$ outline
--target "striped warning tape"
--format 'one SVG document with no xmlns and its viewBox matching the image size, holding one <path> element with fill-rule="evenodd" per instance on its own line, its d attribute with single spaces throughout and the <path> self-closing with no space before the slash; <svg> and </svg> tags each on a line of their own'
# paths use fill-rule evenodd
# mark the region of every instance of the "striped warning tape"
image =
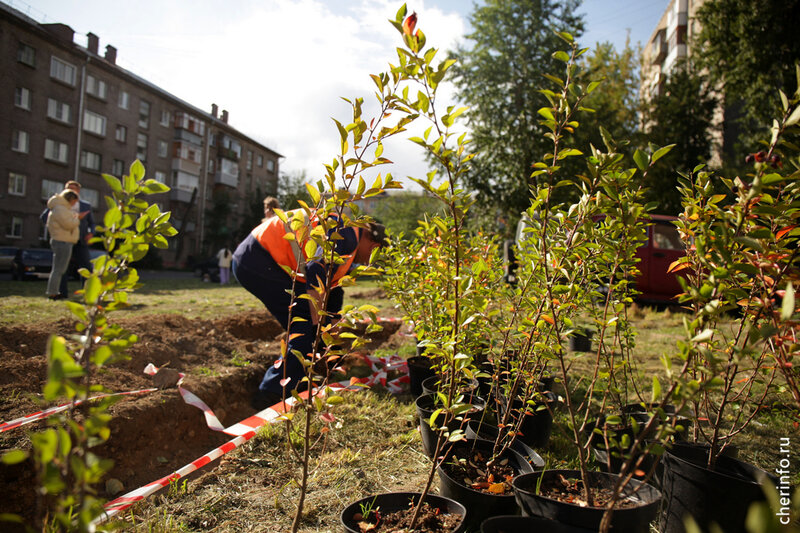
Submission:
<svg viewBox="0 0 800 533">
<path fill-rule="evenodd" d="M 256 430 L 263 425 L 276 422 L 296 403 L 296 399 L 292 397 L 263 410 L 248 418 L 222 430 L 227 434 L 236 435 L 235 438 L 170 474 L 126 494 L 109 502 L 105 506 L 105 514 L 97 519 L 94 523 L 99 523 L 112 517 L 167 486 L 172 482 L 186 476 L 241 445 L 251 439 L 256 434 Z M 337 392 L 348 389 L 355 389 L 350 382 L 342 382 L 329 385 L 317 393 L 322 396 L 328 390 Z M 304 391 L 298 395 L 304 399 L 308 399 L 308 391 Z"/>
<path fill-rule="evenodd" d="M 82 404 L 84 400 L 78 400 L 73 403 L 67 403 L 30 414 L 14 420 L 0 424 L 0 432 L 11 430 L 35 421 L 43 419 L 63 411 L 74 405 L 75 406 Z M 159 389 L 154 388 L 131 391 L 98 395 L 87 399 L 86 401 L 91 401 L 103 398 L 118 396 L 142 394 L 152 392 Z"/>
</svg>

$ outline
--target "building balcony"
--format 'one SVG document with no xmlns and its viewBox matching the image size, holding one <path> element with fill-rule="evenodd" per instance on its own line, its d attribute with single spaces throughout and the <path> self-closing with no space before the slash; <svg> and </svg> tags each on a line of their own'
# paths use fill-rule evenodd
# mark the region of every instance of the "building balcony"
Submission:
<svg viewBox="0 0 800 533">
<path fill-rule="evenodd" d="M 174 188 L 170 188 L 170 200 L 183 203 L 187 203 L 191 202 L 192 196 L 192 191 L 188 191 L 184 189 Z"/>
<path fill-rule="evenodd" d="M 200 176 L 201 167 L 201 163 L 198 163 L 177 157 L 172 159 L 172 170 L 176 170 L 185 172 L 196 176 Z"/>
<path fill-rule="evenodd" d="M 223 172 L 216 172 L 214 176 L 214 184 L 222 184 L 234 188 L 238 188 L 238 176 Z"/>
<path fill-rule="evenodd" d="M 222 148 L 224 147 L 218 147 L 218 156 L 237 162 L 238 162 L 240 158 L 236 151 L 232 149 Z"/>
<path fill-rule="evenodd" d="M 661 64 L 668 54 L 668 43 L 666 37 L 666 29 L 662 29 L 657 32 L 652 44 L 653 64 Z"/>
</svg>

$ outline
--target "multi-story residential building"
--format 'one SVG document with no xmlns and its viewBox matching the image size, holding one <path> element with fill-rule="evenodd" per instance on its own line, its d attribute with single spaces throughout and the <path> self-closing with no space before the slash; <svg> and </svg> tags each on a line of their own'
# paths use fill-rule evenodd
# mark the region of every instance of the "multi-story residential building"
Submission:
<svg viewBox="0 0 800 533">
<path fill-rule="evenodd" d="M 643 50 L 640 89 L 640 97 L 647 100 L 663 93 L 666 81 L 671 71 L 680 60 L 691 55 L 693 42 L 702 29 L 695 12 L 708 0 L 671 0 L 649 40 Z M 729 115 L 737 113 L 737 109 L 726 108 L 721 100 L 714 114 L 712 127 L 709 132 L 713 143 L 712 157 L 709 162 L 713 167 L 722 164 L 722 156 L 735 142 L 738 132 L 735 121 L 731 120 Z"/>
<path fill-rule="evenodd" d="M 643 49 L 640 91 L 643 97 L 648 98 L 662 93 L 665 80 L 679 59 L 687 57 L 690 53 L 689 42 L 699 33 L 700 28 L 694 16 L 698 9 L 706 0 L 671 0 L 649 40 Z"/>
<path fill-rule="evenodd" d="M 280 154 L 236 130 L 229 123 L 229 113 L 212 104 L 210 113 L 199 109 L 116 64 L 117 50 L 109 44 L 100 56 L 98 36 L 88 33 L 86 48 L 74 42 L 74 31 L 65 24 L 41 24 L 0 2 L 0 147 L 0 243 L 22 247 L 47 246 L 47 236 L 39 217 L 50 195 L 61 191 L 66 180 L 76 180 L 82 184 L 81 198 L 93 204 L 95 221 L 102 220 L 108 188 L 101 174 L 106 173 L 121 177 L 136 158 L 144 163 L 148 176 L 171 186 L 171 192 L 151 197 L 164 210 L 172 211 L 172 220 L 179 232 L 161 256 L 166 265 L 181 265 L 190 257 L 206 253 L 208 222 L 206 215 L 216 194 L 228 199 L 231 213 L 225 223 L 233 240 L 245 216 L 244 210 L 255 193 L 276 195 Z"/>
</svg>

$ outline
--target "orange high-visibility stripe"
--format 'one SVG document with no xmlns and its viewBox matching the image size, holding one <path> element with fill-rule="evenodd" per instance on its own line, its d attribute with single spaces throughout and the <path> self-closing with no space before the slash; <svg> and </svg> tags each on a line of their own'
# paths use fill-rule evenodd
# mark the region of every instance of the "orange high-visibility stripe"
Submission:
<svg viewBox="0 0 800 533">
<path fill-rule="evenodd" d="M 290 224 L 295 213 L 302 210 L 286 211 L 287 219 L 286 224 L 277 216 L 268 219 L 252 230 L 251 234 L 272 257 L 278 265 L 287 266 L 297 273 L 297 279 L 302 282 L 306 282 L 305 273 L 305 264 L 308 260 L 305 251 L 305 242 L 284 239 L 285 234 L 292 232 Z M 356 251 L 343 257 L 344 261 L 335 271 L 333 277 L 333 285 L 335 286 L 341 278 L 347 274 L 354 261 Z M 312 228 L 318 224 L 318 219 L 314 215 L 311 221 Z M 354 228 L 359 238 L 361 234 L 360 228 Z"/>
</svg>

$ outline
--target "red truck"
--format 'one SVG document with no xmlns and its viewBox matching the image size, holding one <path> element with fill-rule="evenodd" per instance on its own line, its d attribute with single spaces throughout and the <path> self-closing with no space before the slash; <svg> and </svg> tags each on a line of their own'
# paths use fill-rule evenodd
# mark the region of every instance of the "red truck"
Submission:
<svg viewBox="0 0 800 533">
<path fill-rule="evenodd" d="M 678 217 L 663 215 L 650 215 L 652 224 L 648 228 L 647 240 L 637 249 L 636 256 L 639 260 L 637 266 L 640 272 L 636 280 L 636 288 L 640 293 L 636 298 L 639 302 L 660 303 L 676 303 L 675 296 L 682 292 L 676 273 L 668 272 L 670 265 L 678 259 L 686 255 L 685 247 L 673 222 Z M 506 282 L 515 283 L 514 272 L 516 268 L 514 254 L 514 247 L 515 241 L 507 241 L 505 247 L 506 273 Z M 525 224 L 524 217 L 520 221 L 517 232 L 517 239 L 524 235 L 523 230 Z"/>
</svg>

